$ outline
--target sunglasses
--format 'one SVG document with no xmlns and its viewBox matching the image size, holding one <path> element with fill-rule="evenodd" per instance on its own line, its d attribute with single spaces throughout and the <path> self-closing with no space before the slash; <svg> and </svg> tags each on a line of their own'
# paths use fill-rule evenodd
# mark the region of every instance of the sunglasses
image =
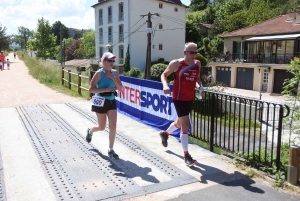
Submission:
<svg viewBox="0 0 300 201">
<path fill-rule="evenodd" d="M 111 62 L 115 62 L 115 60 L 107 59 L 106 60 L 106 61 Z"/>
<path fill-rule="evenodd" d="M 189 51 L 185 51 L 188 52 L 191 54 L 197 54 L 197 52 Z"/>
</svg>

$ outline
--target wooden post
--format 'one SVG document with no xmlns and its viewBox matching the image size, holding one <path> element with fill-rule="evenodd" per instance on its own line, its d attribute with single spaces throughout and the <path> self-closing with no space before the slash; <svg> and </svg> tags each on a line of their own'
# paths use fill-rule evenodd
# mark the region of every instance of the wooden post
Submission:
<svg viewBox="0 0 300 201">
<path fill-rule="evenodd" d="M 299 168 L 300 156 L 300 146 L 294 145 L 293 144 L 290 148 L 290 154 L 289 161 L 289 165 L 292 166 L 296 167 L 297 171 L 297 182 L 299 182 L 299 170 L 300 166 Z"/>
<path fill-rule="evenodd" d="M 71 88 L 71 70 L 68 70 L 68 84 L 70 90 Z"/>
<path fill-rule="evenodd" d="M 78 92 L 81 96 L 81 73 L 78 73 Z"/>
<path fill-rule="evenodd" d="M 64 67 L 62 67 L 62 85 L 64 85 Z"/>
</svg>

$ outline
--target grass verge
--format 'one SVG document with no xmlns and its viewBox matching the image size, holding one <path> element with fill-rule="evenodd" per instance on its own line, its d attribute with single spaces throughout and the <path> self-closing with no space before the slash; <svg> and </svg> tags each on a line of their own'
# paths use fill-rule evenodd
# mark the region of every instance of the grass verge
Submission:
<svg viewBox="0 0 300 201">
<path fill-rule="evenodd" d="M 81 92 L 81 96 L 78 92 L 78 88 L 77 87 L 72 85 L 70 90 L 68 87 L 68 85 L 65 81 L 65 85 L 62 85 L 62 77 L 61 79 L 62 70 L 61 66 L 54 63 L 41 60 L 38 60 L 34 58 L 29 57 L 25 52 L 23 57 L 21 52 L 18 52 L 18 57 L 22 60 L 23 60 L 25 64 L 28 68 L 29 70 L 29 74 L 31 75 L 41 83 L 45 85 L 58 92 L 74 97 L 79 97 L 88 100 L 90 99 L 88 91 L 82 89 Z M 82 86 L 86 88 L 88 88 L 88 80 L 82 78 Z M 77 84 L 77 76 L 72 75 L 71 77 L 74 84 Z M 65 77 L 67 77 L 66 74 Z"/>
</svg>

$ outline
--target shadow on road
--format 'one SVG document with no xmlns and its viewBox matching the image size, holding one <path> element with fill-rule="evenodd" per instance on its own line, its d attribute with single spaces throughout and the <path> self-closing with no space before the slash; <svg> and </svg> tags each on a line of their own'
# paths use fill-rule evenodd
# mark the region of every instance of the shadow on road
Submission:
<svg viewBox="0 0 300 201">
<path fill-rule="evenodd" d="M 200 179 L 200 183 L 202 183 L 206 184 L 208 180 L 218 183 L 225 186 L 235 187 L 240 186 L 249 191 L 262 194 L 266 192 L 261 189 L 253 186 L 252 185 L 256 183 L 255 181 L 249 178 L 245 177 L 245 175 L 237 171 L 234 171 L 234 173 L 227 173 L 217 168 L 200 163 L 199 163 L 190 168 L 191 169 L 200 173 L 201 173 Z M 169 150 L 165 152 L 176 156 L 182 159 L 184 159 L 184 157 L 173 152 Z"/>
<path fill-rule="evenodd" d="M 112 159 L 107 156 L 102 154 L 99 150 L 95 149 L 90 149 L 90 151 L 92 151 L 101 156 L 101 158 L 105 159 L 105 160 L 110 162 L 112 164 L 108 166 L 116 171 L 119 171 L 113 175 L 129 178 L 131 178 L 140 177 L 142 180 L 147 181 L 153 183 L 159 183 L 160 181 L 155 177 L 148 174 L 153 171 L 152 170 L 150 167 L 141 167 L 130 161 L 128 161 L 121 159 L 122 158 L 115 160 L 116 159 Z"/>
</svg>

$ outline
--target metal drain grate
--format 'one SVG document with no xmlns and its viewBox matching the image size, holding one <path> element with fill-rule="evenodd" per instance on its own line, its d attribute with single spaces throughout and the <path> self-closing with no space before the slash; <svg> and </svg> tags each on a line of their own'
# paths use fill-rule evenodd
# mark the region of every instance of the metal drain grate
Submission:
<svg viewBox="0 0 300 201">
<path fill-rule="evenodd" d="M 0 201 L 6 201 L 6 192 L 4 180 L 4 172 L 2 159 L 1 150 L 0 148 Z"/>
</svg>

